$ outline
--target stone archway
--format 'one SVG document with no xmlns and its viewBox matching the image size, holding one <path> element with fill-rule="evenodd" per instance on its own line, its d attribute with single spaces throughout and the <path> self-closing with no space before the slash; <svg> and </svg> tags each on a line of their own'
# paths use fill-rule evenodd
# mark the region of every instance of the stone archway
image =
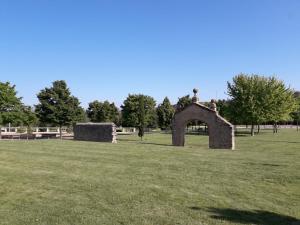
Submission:
<svg viewBox="0 0 300 225">
<path fill-rule="evenodd" d="M 199 103 L 196 95 L 198 90 L 194 90 L 195 95 L 191 104 L 187 106 L 183 109 L 176 112 L 173 119 L 172 128 L 172 142 L 174 146 L 184 146 L 185 142 L 185 128 L 188 122 L 192 120 L 197 120 L 205 122 L 208 126 L 209 130 L 209 147 L 215 149 L 234 149 L 235 145 L 234 136 L 234 130 L 233 125 L 228 122 L 222 117 L 218 113 L 216 110 L 216 105 L 212 99 L 211 105 L 211 109 Z"/>
</svg>

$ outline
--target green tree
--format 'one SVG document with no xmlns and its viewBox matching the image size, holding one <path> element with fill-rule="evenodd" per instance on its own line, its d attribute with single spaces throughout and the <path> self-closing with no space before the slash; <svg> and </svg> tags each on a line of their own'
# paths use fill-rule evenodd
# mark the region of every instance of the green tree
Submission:
<svg viewBox="0 0 300 225">
<path fill-rule="evenodd" d="M 83 117 L 82 113 L 85 111 L 80 107 L 80 103 L 77 97 L 72 96 L 70 91 L 65 81 L 61 80 L 59 81 L 54 81 L 52 87 L 41 90 L 37 96 L 40 103 L 36 107 L 36 112 L 41 122 L 47 124 L 55 125 L 60 127 L 60 138 L 62 138 L 62 129 L 61 131 L 62 126 L 68 126 L 74 123 L 80 121 Z"/>
<path fill-rule="evenodd" d="M 230 117 L 230 113 L 229 109 L 230 101 L 228 100 L 222 99 L 220 99 L 216 101 L 217 109 L 218 112 L 220 116 L 225 117 L 223 118 L 229 119 Z"/>
<path fill-rule="evenodd" d="M 156 108 L 155 110 L 156 103 L 154 99 L 152 97 L 144 95 L 138 94 L 140 95 L 132 95 L 130 94 L 124 102 L 122 106 L 121 105 L 122 113 L 122 125 L 125 127 L 138 127 L 139 123 L 138 114 L 140 110 L 140 99 L 142 95 L 143 97 L 145 108 L 145 127 L 156 127 L 157 125 L 157 121 Z"/>
<path fill-rule="evenodd" d="M 190 95 L 185 95 L 187 96 L 184 96 L 178 99 L 177 106 L 177 110 L 180 110 L 184 108 L 192 103 L 192 97 L 191 99 Z"/>
<path fill-rule="evenodd" d="M 23 126 L 24 124 L 27 128 L 27 138 L 28 140 L 28 136 L 31 131 L 31 126 L 37 123 L 38 119 L 36 114 L 32 109 L 30 106 L 24 106 L 23 109 Z"/>
<path fill-rule="evenodd" d="M 295 110 L 293 114 L 293 118 L 296 122 L 297 126 L 297 131 L 299 131 L 299 127 L 300 115 L 300 92 L 298 91 L 294 94 L 296 105 Z"/>
<path fill-rule="evenodd" d="M 102 102 L 96 101 L 89 103 L 89 106 L 86 112 L 89 119 L 93 122 L 113 122 L 118 125 L 120 124 L 120 114 L 119 110 L 115 105 L 114 103 L 111 103 L 107 101 Z"/>
<path fill-rule="evenodd" d="M 162 104 L 159 105 L 157 109 L 158 122 L 158 126 L 162 129 L 170 128 L 175 111 L 174 107 L 171 104 L 168 98 L 169 97 L 165 97 Z"/>
<path fill-rule="evenodd" d="M 295 110 L 296 104 L 294 96 L 294 91 L 285 85 L 283 81 L 279 80 L 274 77 L 270 77 L 269 79 L 268 77 L 268 82 L 264 90 L 263 94 L 265 116 L 267 121 L 272 121 L 274 124 L 274 133 L 276 132 L 277 134 L 277 123 L 280 121 L 285 121 L 290 119 L 290 114 Z"/>
<path fill-rule="evenodd" d="M 258 121 L 263 117 L 262 110 L 262 105 L 258 97 L 261 93 L 262 90 L 260 89 L 258 84 L 261 78 L 256 75 L 249 76 L 247 75 L 241 74 L 233 78 L 233 82 L 232 84 L 228 82 L 228 95 L 232 97 L 231 105 L 231 109 L 232 116 L 236 118 L 236 122 L 239 122 L 247 124 L 251 124 L 251 135 L 254 136 L 254 125 L 258 124 Z"/>
<path fill-rule="evenodd" d="M 259 125 L 263 122 L 269 121 L 273 121 L 277 131 L 277 122 L 287 118 L 294 106 L 294 102 L 292 92 L 292 90 L 286 87 L 284 83 L 274 77 L 269 77 L 241 74 L 233 78 L 233 82 L 228 84 L 228 94 L 232 99 L 230 100 L 229 109 L 230 118 L 236 123 L 243 123 L 251 125 L 251 135 L 254 136 L 254 125 Z"/>
<path fill-rule="evenodd" d="M 299 127 L 300 115 L 300 92 L 295 92 L 294 96 L 295 98 L 295 108 L 294 112 L 291 113 L 291 116 L 294 121 L 295 122 L 296 122 L 297 127 L 297 131 L 299 131 Z"/>
<path fill-rule="evenodd" d="M 22 111 L 23 105 L 21 101 L 22 98 L 17 97 L 17 92 L 15 89 L 15 85 L 12 85 L 8 82 L 4 83 L 0 82 L 0 126 L 1 124 L 5 125 L 10 123 L 14 125 L 18 125 L 22 123 L 23 112 Z M 1 125 L 0 127 L 0 139 L 1 137 Z"/>
<path fill-rule="evenodd" d="M 79 107 L 78 111 L 74 118 L 74 122 L 87 122 L 88 120 L 88 118 L 85 110 L 83 109 L 85 108 Z"/>
<path fill-rule="evenodd" d="M 296 120 L 297 127 L 297 131 L 299 131 L 300 114 L 300 91 L 296 91 L 294 94 L 296 104 L 294 113 L 293 114 L 293 118 L 295 122 Z"/>
</svg>

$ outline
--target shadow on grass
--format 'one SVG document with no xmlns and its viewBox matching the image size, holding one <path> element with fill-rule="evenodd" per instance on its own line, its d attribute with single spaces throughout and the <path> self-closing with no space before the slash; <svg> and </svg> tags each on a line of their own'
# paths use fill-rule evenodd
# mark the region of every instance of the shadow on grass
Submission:
<svg viewBox="0 0 300 225">
<path fill-rule="evenodd" d="M 244 224 L 267 225 L 300 225 L 300 220 L 296 218 L 271 212 L 259 210 L 247 211 L 246 210 L 230 209 L 209 208 L 207 211 L 212 214 L 211 218 L 219 220 L 225 220 L 236 223 Z M 190 209 L 198 211 L 200 211 L 203 209 L 196 207 L 190 207 Z"/>
<path fill-rule="evenodd" d="M 209 136 L 208 133 L 198 133 L 194 132 L 196 133 L 185 133 L 186 136 Z"/>
<path fill-rule="evenodd" d="M 235 136 L 238 137 L 247 137 L 247 136 L 251 137 L 251 131 L 235 131 Z M 256 132 L 255 131 L 254 136 L 262 136 L 266 134 L 268 134 L 271 132 L 266 132 L 266 130 L 262 130 L 258 133 Z"/>
<path fill-rule="evenodd" d="M 123 142 L 135 142 L 137 144 L 150 145 L 165 146 L 171 147 L 173 145 L 169 144 L 165 144 L 150 142 L 144 142 L 140 140 L 126 139 L 121 138 L 123 139 L 118 139 L 118 141 Z"/>
<path fill-rule="evenodd" d="M 300 144 L 300 142 L 298 141 L 291 141 L 277 140 L 268 140 L 270 141 L 266 140 L 255 140 L 255 142 L 261 142 L 268 143 L 266 142 L 271 143 L 280 143 L 295 144 Z"/>
<path fill-rule="evenodd" d="M 247 137 L 252 135 L 250 134 L 245 134 L 235 133 L 235 137 Z"/>
<path fill-rule="evenodd" d="M 117 141 L 126 142 L 137 142 L 138 140 L 131 139 L 121 138 L 119 139 L 117 139 Z"/>
<path fill-rule="evenodd" d="M 246 162 L 248 163 L 244 163 L 242 164 L 253 166 L 258 166 L 273 167 L 278 167 L 287 166 L 285 165 L 276 164 L 266 163 L 258 163 Z"/>
<path fill-rule="evenodd" d="M 153 145 L 162 146 L 166 146 L 170 147 L 173 145 L 169 144 L 164 144 L 156 143 L 144 142 L 140 142 L 140 144 L 147 145 Z"/>
<path fill-rule="evenodd" d="M 194 145 L 185 144 L 185 146 L 174 146 L 171 144 L 156 143 L 152 142 L 139 142 L 139 144 L 148 145 L 166 146 L 167 147 L 177 147 L 177 149 L 192 148 L 204 148 L 204 149 L 208 148 L 208 144 L 192 144 Z"/>
</svg>

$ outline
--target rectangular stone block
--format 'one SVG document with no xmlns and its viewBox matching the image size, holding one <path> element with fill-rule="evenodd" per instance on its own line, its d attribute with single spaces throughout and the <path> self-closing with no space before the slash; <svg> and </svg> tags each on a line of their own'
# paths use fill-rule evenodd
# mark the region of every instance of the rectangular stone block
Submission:
<svg viewBox="0 0 300 225">
<path fill-rule="evenodd" d="M 117 141 L 116 125 L 113 123 L 77 123 L 74 127 L 74 140 L 85 141 L 105 142 L 116 143 Z"/>
</svg>

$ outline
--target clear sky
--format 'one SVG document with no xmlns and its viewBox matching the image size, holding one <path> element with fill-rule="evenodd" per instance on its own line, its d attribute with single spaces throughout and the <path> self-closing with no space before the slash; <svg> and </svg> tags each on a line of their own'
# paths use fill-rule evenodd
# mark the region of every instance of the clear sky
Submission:
<svg viewBox="0 0 300 225">
<path fill-rule="evenodd" d="M 274 75 L 283 80 L 294 89 L 300 90 L 300 0 L 205 0 L 51 0 L 0 0 L 0 81 L 8 81 L 17 85 L 17 89 L 26 104 L 37 104 L 36 93 L 58 79 L 66 80 L 73 94 L 79 98 L 85 108 L 91 100 L 110 100 L 120 105 L 129 93 L 141 93 L 151 95 L 160 103 L 165 96 L 169 96 L 174 104 L 178 97 L 191 93 L 194 87 L 200 88 L 200 100 L 208 100 L 212 98 L 226 98 L 226 82 L 239 73 L 257 73 L 265 75 Z"/>
</svg>

